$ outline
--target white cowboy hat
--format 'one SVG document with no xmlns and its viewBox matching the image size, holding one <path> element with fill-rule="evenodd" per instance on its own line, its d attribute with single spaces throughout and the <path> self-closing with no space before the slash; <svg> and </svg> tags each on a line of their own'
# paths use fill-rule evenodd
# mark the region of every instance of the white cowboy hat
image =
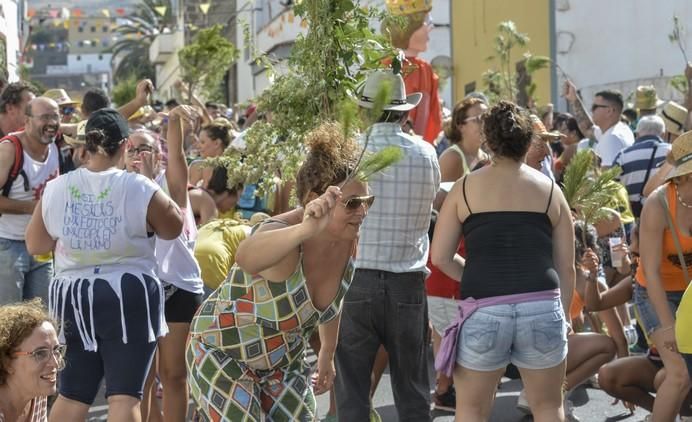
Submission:
<svg viewBox="0 0 692 422">
<path fill-rule="evenodd" d="M 367 78 L 360 94 L 358 103 L 361 107 L 370 109 L 374 108 L 376 97 L 380 88 L 387 82 L 391 84 L 391 91 L 390 102 L 384 106 L 383 111 L 408 111 L 416 107 L 422 98 L 422 93 L 417 92 L 406 95 L 406 89 L 402 76 L 386 70 L 375 70 Z"/>
</svg>

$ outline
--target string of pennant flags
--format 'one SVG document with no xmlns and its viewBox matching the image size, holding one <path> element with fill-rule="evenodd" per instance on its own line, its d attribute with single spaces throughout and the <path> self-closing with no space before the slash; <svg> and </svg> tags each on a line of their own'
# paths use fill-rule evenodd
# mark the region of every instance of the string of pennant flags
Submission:
<svg viewBox="0 0 692 422">
<path fill-rule="evenodd" d="M 66 8 L 54 9 L 49 9 L 46 11 L 43 9 L 29 8 L 27 11 L 27 19 L 31 19 L 40 15 L 47 18 L 57 19 L 61 19 L 65 20 L 71 17 L 79 18 L 80 17 L 87 17 L 85 11 L 80 8 Z M 117 7 L 112 9 L 106 8 L 101 9 L 96 15 L 108 18 L 115 17 L 124 17 L 127 13 L 126 9 L 121 7 Z M 210 1 L 205 3 L 200 3 L 199 8 L 204 15 L 208 14 L 212 4 Z M 167 6 L 155 6 L 154 9 L 160 16 L 164 16 L 168 10 Z M 92 13 L 91 17 L 94 17 Z"/>
</svg>

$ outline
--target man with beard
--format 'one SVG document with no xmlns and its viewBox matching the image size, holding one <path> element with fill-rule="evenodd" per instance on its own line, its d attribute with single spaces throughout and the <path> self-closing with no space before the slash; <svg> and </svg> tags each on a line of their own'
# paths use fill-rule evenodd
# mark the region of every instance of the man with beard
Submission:
<svg viewBox="0 0 692 422">
<path fill-rule="evenodd" d="M 24 130 L 10 134 L 0 140 L 0 184 L 3 188 L 3 194 L 0 199 L 0 305 L 40 297 L 47 303 L 48 286 L 52 272 L 52 262 L 44 257 L 34 257 L 27 252 L 25 241 L 25 230 L 35 206 L 41 195 L 48 181 L 59 175 L 59 151 L 54 141 L 58 133 L 61 119 L 57 102 L 45 97 L 38 97 L 30 102 L 25 108 Z M 22 166 L 16 178 L 12 181 L 10 175 L 15 165 L 15 160 L 22 162 Z M 23 157 L 18 154 L 17 141 L 21 146 Z M 9 181 L 12 185 L 6 186 Z"/>
</svg>

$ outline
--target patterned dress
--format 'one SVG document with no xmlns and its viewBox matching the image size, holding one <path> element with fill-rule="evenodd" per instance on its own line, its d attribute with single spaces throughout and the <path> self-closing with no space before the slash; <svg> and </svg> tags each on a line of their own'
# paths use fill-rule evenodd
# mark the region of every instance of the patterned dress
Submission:
<svg viewBox="0 0 692 422">
<path fill-rule="evenodd" d="M 316 310 L 309 295 L 302 266 L 302 254 L 293 274 L 284 283 L 270 282 L 257 275 L 247 274 L 235 265 L 226 280 L 203 304 L 191 324 L 190 338 L 186 354 L 190 391 L 203 421 L 257 422 L 262 421 L 313 421 L 315 413 L 315 402 L 310 379 L 311 369 L 306 361 L 306 344 L 319 324 L 327 323 L 339 314 L 343 298 L 353 278 L 354 266 L 351 258 L 342 276 L 338 292 L 325 311 Z"/>
</svg>

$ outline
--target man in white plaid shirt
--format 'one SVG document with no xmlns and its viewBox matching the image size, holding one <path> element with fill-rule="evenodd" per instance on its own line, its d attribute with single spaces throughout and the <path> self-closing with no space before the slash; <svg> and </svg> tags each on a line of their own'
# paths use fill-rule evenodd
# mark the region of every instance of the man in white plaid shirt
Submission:
<svg viewBox="0 0 692 422">
<path fill-rule="evenodd" d="M 427 370 L 428 356 L 427 338 L 428 318 L 424 281 L 430 271 L 426 267 L 429 250 L 428 230 L 431 218 L 432 204 L 440 185 L 440 172 L 436 153 L 432 145 L 419 138 L 404 133 L 401 128 L 410 110 L 418 104 L 422 95 L 416 92 L 407 97 L 402 77 L 389 71 L 375 71 L 367 80 L 358 105 L 371 109 L 378 90 L 384 82 L 392 84 L 392 101 L 385 107 L 380 121 L 372 126 L 367 151 L 374 152 L 388 146 L 399 146 L 405 154 L 399 162 L 368 179 L 369 188 L 377 198 L 361 228 L 354 280 L 344 300 L 341 321 L 340 335 L 336 355 L 337 378 L 336 387 L 338 419 L 346 421 L 369 421 L 371 373 L 378 348 L 383 344 L 389 355 L 389 362 L 396 407 L 401 421 L 430 421 L 430 388 Z"/>
</svg>

